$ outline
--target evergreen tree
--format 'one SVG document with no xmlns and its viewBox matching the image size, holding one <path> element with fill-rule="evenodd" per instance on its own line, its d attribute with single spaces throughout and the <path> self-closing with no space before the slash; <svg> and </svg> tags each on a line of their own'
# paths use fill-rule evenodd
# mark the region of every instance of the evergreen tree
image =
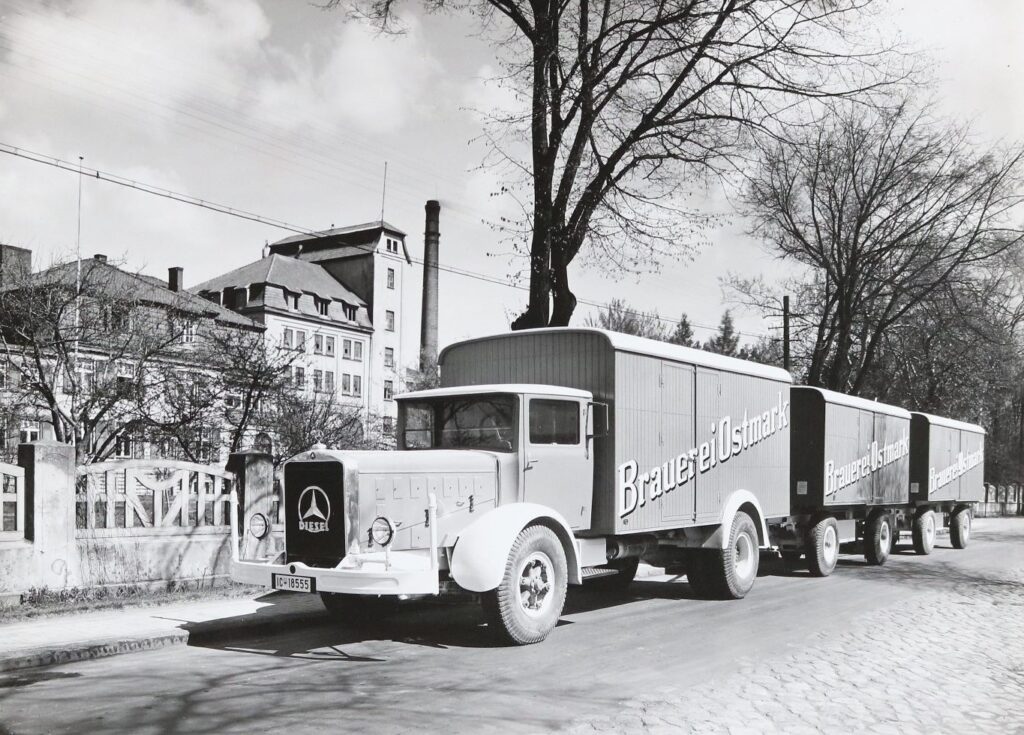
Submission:
<svg viewBox="0 0 1024 735">
<path fill-rule="evenodd" d="M 726 310 L 722 317 L 717 335 L 710 340 L 705 348 L 709 351 L 729 356 L 737 356 L 739 345 L 739 336 L 735 329 L 732 317 L 730 311 Z"/>
</svg>

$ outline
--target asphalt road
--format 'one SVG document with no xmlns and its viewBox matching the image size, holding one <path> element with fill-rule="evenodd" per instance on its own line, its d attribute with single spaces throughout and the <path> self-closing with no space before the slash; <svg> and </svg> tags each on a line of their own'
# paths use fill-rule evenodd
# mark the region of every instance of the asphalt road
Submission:
<svg viewBox="0 0 1024 735">
<path fill-rule="evenodd" d="M 855 696 L 899 696 L 899 668 L 921 652 L 900 649 L 914 627 L 943 625 L 942 601 L 956 599 L 958 604 L 1021 605 L 1012 612 L 1024 622 L 1024 519 L 978 521 L 969 549 L 952 551 L 945 536 L 929 558 L 902 550 L 881 567 L 865 567 L 860 557 L 844 556 L 833 576 L 821 580 L 763 563 L 761 577 L 748 598 L 734 603 L 694 599 L 685 580 L 654 579 L 634 582 L 625 598 L 609 599 L 587 591 L 572 593 L 562 622 L 545 643 L 521 649 L 494 646 L 475 606 L 416 605 L 372 628 L 356 633 L 331 624 L 216 644 L 183 646 L 0 676 L 0 733 L 72 732 L 83 733 L 371 732 L 376 735 L 410 732 L 518 732 L 658 729 L 674 731 L 664 720 L 619 719 L 655 693 L 665 709 L 692 691 L 713 691 L 726 702 L 741 697 L 754 714 L 773 707 L 792 712 L 783 695 L 761 687 L 757 696 L 734 686 L 738 673 L 753 672 L 771 664 L 799 680 L 798 656 L 806 656 L 847 631 L 859 630 L 857 641 L 877 642 L 877 660 L 855 659 L 848 671 L 833 666 L 830 675 L 857 681 Z M 999 722 L 998 701 L 985 712 L 1008 732 L 1024 726 L 1018 711 L 1024 692 L 1006 705 L 1006 720 Z M 962 631 L 971 650 L 998 644 L 1001 656 L 1024 665 L 1024 650 L 1013 650 L 1020 638 L 970 644 L 971 629 Z M 973 657 L 980 677 L 995 660 L 979 649 Z M 899 620 L 901 606 L 916 603 L 915 620 Z M 726 730 L 728 705 L 716 705 L 707 717 L 722 713 L 722 731 Z M 798 680 L 784 684 L 812 688 L 819 683 Z M 942 640 L 936 640 L 934 654 L 941 657 Z M 880 616 L 896 610 L 896 621 Z"/>
</svg>

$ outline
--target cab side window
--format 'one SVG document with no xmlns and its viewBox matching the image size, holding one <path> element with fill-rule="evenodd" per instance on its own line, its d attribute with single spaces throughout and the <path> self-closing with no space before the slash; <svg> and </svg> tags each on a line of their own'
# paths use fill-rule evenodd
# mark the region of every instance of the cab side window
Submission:
<svg viewBox="0 0 1024 735">
<path fill-rule="evenodd" d="M 532 399 L 529 404 L 529 439 L 531 444 L 548 444 L 575 445 L 580 443 L 580 406 L 579 402 L 544 399 Z"/>
</svg>

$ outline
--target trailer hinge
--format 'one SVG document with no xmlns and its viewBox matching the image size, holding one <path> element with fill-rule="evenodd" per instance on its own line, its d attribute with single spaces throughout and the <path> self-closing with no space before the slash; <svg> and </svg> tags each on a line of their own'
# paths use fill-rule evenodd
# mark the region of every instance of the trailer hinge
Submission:
<svg viewBox="0 0 1024 735">
<path fill-rule="evenodd" d="M 424 527 L 429 529 L 430 525 L 430 513 L 429 508 L 424 510 L 425 518 Z"/>
<path fill-rule="evenodd" d="M 469 507 L 468 509 L 469 513 L 473 513 L 474 511 L 474 498 L 473 494 L 468 496 Z"/>
</svg>

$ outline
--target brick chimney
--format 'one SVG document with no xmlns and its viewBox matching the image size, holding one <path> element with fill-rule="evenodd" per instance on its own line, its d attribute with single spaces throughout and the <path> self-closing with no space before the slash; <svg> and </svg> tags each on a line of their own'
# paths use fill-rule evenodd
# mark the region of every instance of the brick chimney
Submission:
<svg viewBox="0 0 1024 735">
<path fill-rule="evenodd" d="M 107 263 L 107 255 L 98 253 L 93 255 L 93 259 L 98 262 Z"/>
<path fill-rule="evenodd" d="M 439 219 L 440 205 L 437 200 L 428 200 L 425 207 L 424 262 L 421 320 L 420 359 L 420 369 L 424 370 L 436 361 L 438 354 L 438 285 L 439 233 Z"/>
<path fill-rule="evenodd" d="M 181 292 L 183 285 L 183 267 L 172 267 L 168 269 L 168 289 L 175 292 Z"/>
</svg>

